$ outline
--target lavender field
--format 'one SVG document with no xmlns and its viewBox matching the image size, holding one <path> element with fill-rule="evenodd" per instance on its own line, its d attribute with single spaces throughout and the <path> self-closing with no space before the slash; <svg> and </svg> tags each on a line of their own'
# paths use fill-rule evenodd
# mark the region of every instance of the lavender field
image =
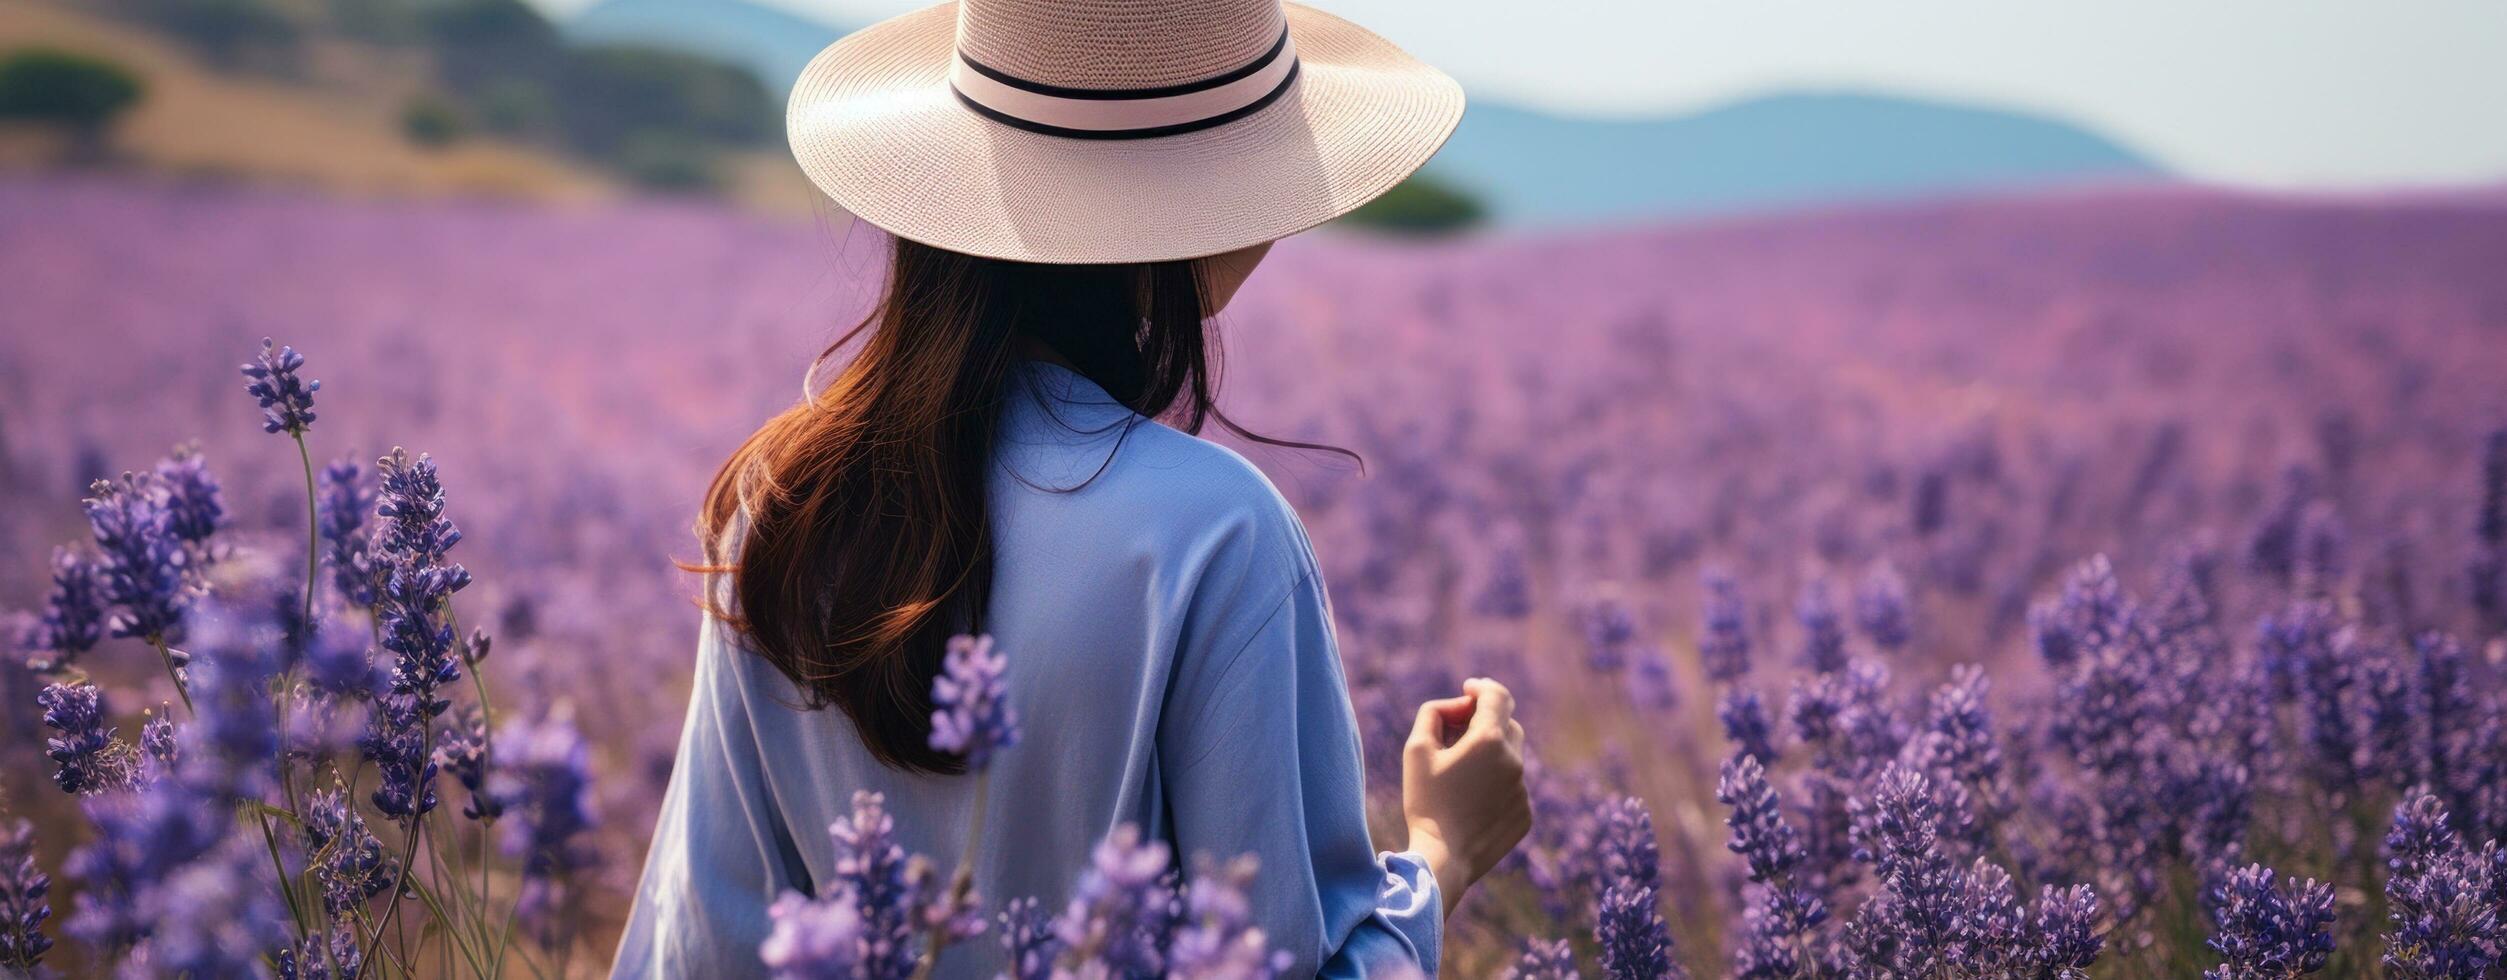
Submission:
<svg viewBox="0 0 2507 980">
<path fill-rule="evenodd" d="M 1301 510 L 1326 567 L 1379 802 L 1392 818 L 1399 746 L 1417 703 L 1483 673 L 1515 686 L 1533 748 L 1537 826 L 1515 862 L 1469 898 L 1453 926 L 1447 976 L 2288 977 L 2499 977 L 2507 863 L 2507 204 L 2497 200 L 2291 201 L 2152 191 L 1925 205 L 1646 230 L 1410 247 L 1327 233 L 1284 244 L 1227 316 L 1227 406 L 1257 431 L 1348 446 L 1369 461 L 1249 451 Z M 406 616 L 452 635 L 444 744 L 381 745 L 279 712 L 281 786 L 228 774 L 221 791 L 391 849 L 343 870 L 329 847 L 272 839 L 267 859 L 341 897 L 329 916 L 403 948 L 369 973 L 595 974 L 605 965 L 671 764 L 697 631 L 691 521 L 706 478 L 751 426 L 798 395 L 806 361 L 865 307 L 877 235 L 662 202 L 596 210 L 342 201 L 203 187 L 11 178 L 0 197 L 0 603 L 17 650 L 0 669 L 0 962 L 84 976 L 109 958 L 202 975 L 301 968 L 324 936 L 220 924 L 237 881 L 193 872 L 262 853 L 249 803 L 228 829 L 249 848 L 200 843 L 177 868 L 130 857 L 145 819 L 116 799 L 151 770 L 240 738 L 207 701 L 192 723 L 145 628 L 60 661 L 54 546 L 99 544 L 90 482 L 133 471 L 176 511 L 205 468 L 223 505 L 183 541 L 205 585 L 274 580 L 283 607 L 305 582 L 308 478 L 287 427 L 272 435 L 237 371 L 267 335 L 304 354 L 319 419 L 301 427 L 339 543 L 439 526 L 390 503 L 424 499 L 436 473 L 459 547 L 394 545 L 468 570 Z M 436 809 L 356 791 L 299 805 L 326 760 L 363 758 L 436 791 Z M 398 865 L 472 882 L 486 905 L 436 914 L 446 895 L 388 896 Z M 316 703 L 324 658 L 364 661 L 363 642 L 293 641 Z M 347 551 L 324 559 L 320 606 L 357 605 Z M 519 920 L 510 955 L 473 969 L 492 939 L 498 918 Z M 227 667 L 189 678 L 202 697 L 240 687 Z M 386 936 L 391 914 L 466 924 Z M 438 830 L 425 850 L 398 851 L 413 821 Z M 368 598 L 387 657 L 391 601 Z M 462 811 L 506 806 L 495 835 Z M 491 730 L 503 778 L 476 762 Z"/>
</svg>

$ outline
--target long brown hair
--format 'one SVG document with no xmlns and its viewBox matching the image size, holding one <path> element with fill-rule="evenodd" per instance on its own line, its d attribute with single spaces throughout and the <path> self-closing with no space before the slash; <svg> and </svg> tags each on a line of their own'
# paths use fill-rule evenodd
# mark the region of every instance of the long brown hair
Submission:
<svg viewBox="0 0 2507 980">
<path fill-rule="evenodd" d="M 894 242 L 885 292 L 867 317 L 818 355 L 813 373 L 859 337 L 865 342 L 831 382 L 761 426 L 721 467 L 706 494 L 701 525 L 707 564 L 692 568 L 729 575 L 728 602 L 708 588 L 708 607 L 804 693 L 809 708 L 836 706 L 850 717 L 871 755 L 890 767 L 922 772 L 960 772 L 958 759 L 928 747 L 932 687 L 947 635 L 979 625 L 993 566 L 985 496 L 999 419 L 1011 373 L 1027 341 L 1042 345 L 1133 411 L 1194 433 L 1213 419 L 1238 436 L 1270 445 L 1338 450 L 1254 435 L 1229 420 L 1215 405 L 1217 339 L 1208 326 L 1206 273 L 1201 262 L 1053 267 L 968 256 L 900 239 Z"/>
</svg>

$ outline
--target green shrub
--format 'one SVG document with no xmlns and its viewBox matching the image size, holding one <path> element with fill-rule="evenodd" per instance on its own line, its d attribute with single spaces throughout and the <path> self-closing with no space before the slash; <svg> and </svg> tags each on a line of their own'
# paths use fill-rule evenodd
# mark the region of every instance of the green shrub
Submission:
<svg viewBox="0 0 2507 980">
<path fill-rule="evenodd" d="M 1460 190 L 1423 173 L 1414 175 L 1383 195 L 1341 219 L 1352 225 L 1395 233 L 1425 235 L 1451 234 L 1473 227 L 1486 218 L 1486 210 L 1479 200 Z"/>
<path fill-rule="evenodd" d="M 680 133 L 655 130 L 633 133 L 623 139 L 609 159 L 611 165 L 637 185 L 656 190 L 675 192 L 705 192 L 718 188 L 719 177 L 714 168 L 713 153 L 709 147 Z"/>
<path fill-rule="evenodd" d="M 0 56 L 0 120 L 19 120 L 57 127 L 71 137 L 73 156 L 86 161 L 102 157 L 111 124 L 138 103 L 144 94 L 144 84 L 133 72 L 111 61 L 92 56 L 46 48 L 28 48 Z"/>
<path fill-rule="evenodd" d="M 404 107 L 401 120 L 404 133 L 412 143 L 429 148 L 446 146 L 458 140 L 465 134 L 467 126 L 459 110 L 449 102 L 431 95 L 421 95 L 410 100 Z"/>
</svg>

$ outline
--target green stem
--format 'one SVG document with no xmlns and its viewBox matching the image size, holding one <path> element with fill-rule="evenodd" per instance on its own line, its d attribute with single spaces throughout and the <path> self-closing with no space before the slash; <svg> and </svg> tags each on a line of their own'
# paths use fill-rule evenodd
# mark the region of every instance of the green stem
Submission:
<svg viewBox="0 0 2507 980">
<path fill-rule="evenodd" d="M 305 642 L 310 643 L 313 615 L 313 606 L 318 575 L 320 549 L 318 500 L 315 479 L 309 452 L 301 431 L 293 434 L 304 472 L 308 506 L 308 533 L 307 574 L 304 591 L 302 622 L 306 631 Z"/>
<path fill-rule="evenodd" d="M 408 819 L 404 846 L 398 874 L 391 890 L 391 899 L 384 915 L 368 938 L 366 949 L 379 949 L 382 935 L 396 917 L 402 904 L 400 892 L 407 887 L 422 827 L 419 815 L 413 813 Z M 372 964 L 373 958 L 370 953 L 361 964 L 357 975 L 351 980 L 363 980 L 366 968 Z M 424 739 L 426 725 L 422 722 L 422 744 Z M 413 798 L 413 808 L 417 800 Z"/>
<path fill-rule="evenodd" d="M 279 885 L 293 921 L 297 927 L 297 935 L 300 940 L 306 936 L 307 918 L 303 907 L 300 903 L 283 862 L 276 836 L 270 825 L 268 815 L 256 811 L 252 816 L 262 832 Z"/>
<path fill-rule="evenodd" d="M 184 705 L 189 716 L 196 717 L 197 713 L 186 687 L 172 659 L 170 651 L 162 635 L 153 635 L 148 638 L 148 642 L 159 654 L 162 662 L 179 698 Z"/>
</svg>

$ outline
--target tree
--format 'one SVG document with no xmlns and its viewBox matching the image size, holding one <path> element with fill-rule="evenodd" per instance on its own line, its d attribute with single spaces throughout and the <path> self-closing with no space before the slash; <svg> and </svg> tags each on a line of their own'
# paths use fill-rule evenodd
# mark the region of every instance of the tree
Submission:
<svg viewBox="0 0 2507 980">
<path fill-rule="evenodd" d="M 142 98 L 145 86 L 134 73 L 109 60 L 50 48 L 28 48 L 0 57 L 0 120 L 26 121 L 59 128 L 70 139 L 72 159 L 83 162 L 103 158 L 111 125 Z"/>
<path fill-rule="evenodd" d="M 1415 174 L 1399 185 L 1343 218 L 1351 225 L 1396 233 L 1426 235 L 1455 233 L 1474 226 L 1485 218 L 1485 208 L 1477 199 L 1460 190 L 1424 174 Z"/>
</svg>

